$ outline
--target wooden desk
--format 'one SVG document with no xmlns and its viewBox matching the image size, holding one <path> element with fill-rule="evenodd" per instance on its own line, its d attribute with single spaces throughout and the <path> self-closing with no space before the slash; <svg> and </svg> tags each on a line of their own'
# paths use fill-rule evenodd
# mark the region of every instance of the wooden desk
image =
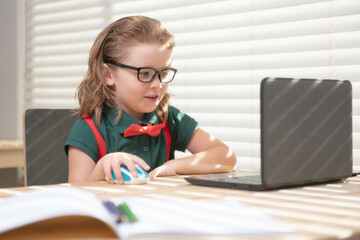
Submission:
<svg viewBox="0 0 360 240">
<path fill-rule="evenodd" d="M 23 167 L 24 165 L 24 159 L 23 144 L 21 141 L 9 140 L 0 140 L 0 168 L 12 168 Z"/>
<path fill-rule="evenodd" d="M 157 178 L 146 185 L 111 185 L 105 182 L 95 182 L 71 185 L 93 192 L 101 201 L 121 196 L 138 196 L 171 199 L 175 198 L 190 199 L 231 199 L 255 208 L 275 218 L 292 225 L 298 230 L 298 234 L 266 237 L 244 237 L 240 239 L 256 240 L 261 239 L 278 240 L 329 239 L 360 239 L 360 176 L 349 178 L 345 183 L 335 183 L 263 192 L 255 192 L 195 186 L 190 184 L 183 180 L 183 176 Z M 70 229 L 71 235 L 61 227 L 51 231 L 50 228 L 46 230 L 51 238 L 67 238 L 86 237 L 99 238 L 114 237 L 104 230 L 104 226 L 93 224 L 87 221 L 84 228 Z M 10 196 L 24 193 L 33 189 L 43 188 L 45 186 L 36 186 L 32 187 L 0 189 L 0 199 Z M 32 236 L 37 231 L 29 231 L 20 236 Z M 201 239 L 218 239 L 218 237 L 202 237 Z M 230 237 L 220 239 L 236 239 Z"/>
</svg>

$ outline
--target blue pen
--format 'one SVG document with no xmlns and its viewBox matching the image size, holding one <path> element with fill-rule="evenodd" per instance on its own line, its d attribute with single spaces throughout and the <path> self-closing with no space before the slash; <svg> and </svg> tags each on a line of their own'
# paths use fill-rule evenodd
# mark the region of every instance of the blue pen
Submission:
<svg viewBox="0 0 360 240">
<path fill-rule="evenodd" d="M 109 201 L 104 201 L 103 204 L 104 206 L 113 217 L 116 221 L 118 223 L 123 222 L 123 215 L 121 211 L 115 206 L 113 202 Z"/>
</svg>

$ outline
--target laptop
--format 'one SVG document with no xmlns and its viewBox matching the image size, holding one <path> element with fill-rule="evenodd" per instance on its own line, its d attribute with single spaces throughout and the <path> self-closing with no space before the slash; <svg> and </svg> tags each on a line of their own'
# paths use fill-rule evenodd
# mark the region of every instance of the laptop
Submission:
<svg viewBox="0 0 360 240">
<path fill-rule="evenodd" d="M 189 176 L 184 179 L 189 182 L 196 185 L 251 190 L 266 190 L 337 181 L 344 179 L 352 175 L 353 156 L 352 151 L 352 87 L 350 81 L 310 79 L 280 78 L 264 78 L 261 83 L 260 97 L 261 127 L 261 171 L 253 172 L 237 172 Z"/>
</svg>

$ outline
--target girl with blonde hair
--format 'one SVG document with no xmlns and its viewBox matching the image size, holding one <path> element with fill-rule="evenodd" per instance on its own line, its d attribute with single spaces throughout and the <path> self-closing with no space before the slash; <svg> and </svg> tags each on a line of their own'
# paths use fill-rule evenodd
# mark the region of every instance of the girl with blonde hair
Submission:
<svg viewBox="0 0 360 240">
<path fill-rule="evenodd" d="M 120 166 L 125 165 L 133 175 L 137 175 L 135 164 L 150 172 L 150 178 L 179 174 L 193 174 L 223 172 L 233 171 L 236 160 L 235 156 L 229 147 L 200 128 L 195 120 L 174 106 L 169 105 L 170 95 L 167 91 L 168 85 L 175 77 L 177 70 L 171 66 L 173 57 L 172 52 L 175 45 L 174 37 L 155 19 L 143 16 L 132 16 L 119 19 L 105 28 L 97 37 L 90 52 L 87 73 L 77 90 L 77 94 L 80 106 L 77 111 L 81 117 L 76 121 L 65 146 L 69 161 L 69 182 L 79 182 L 104 180 L 106 176 L 110 183 L 115 183 L 111 171 L 113 170 L 119 183 L 123 183 Z M 193 154 L 182 158 L 174 159 L 174 150 L 184 151 L 187 149 Z M 99 138 L 103 141 L 104 149 L 99 146 Z M 93 128 L 88 121 L 95 123 Z"/>
</svg>

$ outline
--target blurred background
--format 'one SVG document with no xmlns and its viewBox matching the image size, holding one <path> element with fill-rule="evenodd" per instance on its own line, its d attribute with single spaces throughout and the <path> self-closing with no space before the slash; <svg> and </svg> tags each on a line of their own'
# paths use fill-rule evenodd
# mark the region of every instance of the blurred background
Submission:
<svg viewBox="0 0 360 240">
<path fill-rule="evenodd" d="M 0 186 L 22 185 L 23 153 L 23 138 L 22 115 L 25 108 L 76 108 L 75 90 L 87 70 L 88 53 L 97 34 L 108 24 L 122 17 L 130 15 L 145 15 L 159 19 L 176 38 L 173 66 L 179 70 L 176 77 L 168 89 L 174 96 L 172 103 L 199 121 L 200 126 L 231 146 L 238 158 L 237 169 L 260 169 L 260 82 L 265 77 L 289 77 L 351 80 L 353 88 L 353 129 L 354 165 L 360 165 L 360 0 L 354 0 L 159 0 L 56 0 L 0 0 L 0 7 L 0 165 Z"/>
</svg>

